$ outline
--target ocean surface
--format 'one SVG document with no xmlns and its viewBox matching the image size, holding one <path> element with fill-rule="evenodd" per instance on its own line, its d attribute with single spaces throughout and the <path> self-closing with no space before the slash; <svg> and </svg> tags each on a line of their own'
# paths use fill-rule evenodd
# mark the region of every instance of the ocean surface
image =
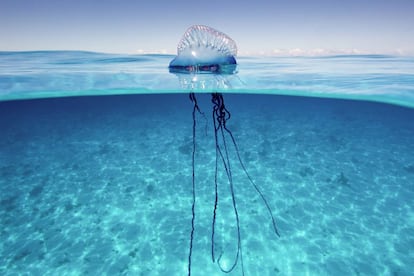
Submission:
<svg viewBox="0 0 414 276">
<path fill-rule="evenodd" d="M 187 275 L 192 219 L 192 180 L 194 159 L 195 212 L 191 275 L 242 275 L 324 275 L 414 275 L 414 59 L 409 57 L 378 56 L 290 57 L 238 58 L 238 73 L 234 75 L 178 75 L 168 73 L 169 55 L 120 55 L 84 52 L 47 52 L 0 52 L 0 275 Z M 211 258 L 211 244 L 215 188 L 217 178 L 218 201 L 215 225 L 215 255 L 220 256 L 222 268 L 229 269 L 237 254 L 238 236 L 237 220 L 232 203 L 232 190 L 237 206 L 242 255 L 233 271 L 227 274 Z M 212 94 L 222 92 L 226 108 L 231 114 L 224 127 L 234 136 L 235 148 L 230 134 L 214 130 Z M 274 217 L 280 237 L 274 234 L 269 210 L 252 182 L 263 194 Z M 192 114 L 194 106 L 188 96 L 194 91 L 200 111 Z M 220 146 L 222 158 L 216 152 L 216 140 Z"/>
</svg>

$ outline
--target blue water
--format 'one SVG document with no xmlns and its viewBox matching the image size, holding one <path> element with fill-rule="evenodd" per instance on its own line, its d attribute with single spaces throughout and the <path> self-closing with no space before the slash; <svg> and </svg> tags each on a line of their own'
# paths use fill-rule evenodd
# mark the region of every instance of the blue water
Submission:
<svg viewBox="0 0 414 276">
<path fill-rule="evenodd" d="M 50 52 L 6 53 L 2 52 L 0 66 L 0 239 L 0 275 L 187 275 L 191 223 L 192 176 L 192 104 L 187 96 L 190 88 L 197 90 L 198 105 L 205 116 L 197 115 L 195 168 L 197 201 L 192 266 L 192 275 L 225 275 L 211 259 L 211 226 L 213 213 L 215 149 L 210 90 L 212 86 L 223 92 L 226 105 L 232 116 L 227 125 L 237 141 L 241 156 L 250 176 L 263 192 L 273 212 L 281 237 L 274 234 L 266 207 L 246 178 L 232 150 L 230 154 L 239 217 L 245 275 L 414 275 L 414 150 L 413 67 L 409 58 L 381 56 L 360 56 L 309 58 L 239 58 L 238 74 L 229 78 L 201 77 L 197 79 L 169 74 L 167 67 L 170 56 L 128 56 L 78 52 Z M 229 187 L 222 167 L 219 173 L 219 202 L 216 233 L 216 247 L 223 250 L 223 264 L 231 263 L 236 252 L 237 234 Z M 229 275 L 241 275 L 241 262 Z"/>
<path fill-rule="evenodd" d="M 414 107 L 414 58 L 382 55 L 360 55 L 317 57 L 264 57 L 260 58 L 238 57 L 238 74 L 227 76 L 202 75 L 195 78 L 193 76 L 168 73 L 168 65 L 174 56 L 168 55 L 128 55 L 93 53 L 94 52 L 52 51 L 40 52 L 0 52 L 0 100 L 71 96 L 76 95 L 138 94 L 159 93 L 172 93 L 193 91 L 206 92 L 219 91 L 223 93 L 270 94 L 340 98 L 376 101 Z"/>
</svg>

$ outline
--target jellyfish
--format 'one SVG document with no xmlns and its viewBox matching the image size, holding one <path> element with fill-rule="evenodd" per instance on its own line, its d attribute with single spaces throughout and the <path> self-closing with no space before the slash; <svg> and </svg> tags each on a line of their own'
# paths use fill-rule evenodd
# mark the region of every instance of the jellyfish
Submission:
<svg viewBox="0 0 414 276">
<path fill-rule="evenodd" d="M 236 154 L 236 159 L 248 181 L 261 198 L 271 218 L 273 230 L 276 236 L 280 236 L 272 210 L 264 195 L 248 172 L 241 157 L 238 145 L 235 137 L 227 125 L 227 121 L 231 118 L 231 114 L 225 105 L 222 93 L 215 92 L 210 95 L 213 106 L 211 116 L 213 122 L 215 145 L 214 192 L 215 196 L 212 215 L 211 232 L 211 258 L 213 263 L 217 263 L 220 270 L 225 273 L 233 272 L 240 260 L 242 276 L 244 272 L 240 225 L 240 217 L 237 205 L 234 180 L 232 172 L 232 164 L 228 148 L 233 146 L 233 150 Z M 202 25 L 194 25 L 187 30 L 178 45 L 177 56 L 169 63 L 169 69 L 172 73 L 196 75 L 201 74 L 212 74 L 216 75 L 235 74 L 237 65 L 236 59 L 237 51 L 236 43 L 227 35 L 210 27 Z M 224 251 L 217 252 L 215 240 L 216 236 L 216 226 L 217 210 L 219 203 L 218 174 L 220 169 L 224 170 L 224 174 L 227 180 L 231 196 L 231 204 L 234 213 L 237 237 L 236 251 L 233 261 L 224 265 L 222 261 Z M 195 179 L 196 173 L 195 165 L 196 141 L 197 114 L 203 116 L 207 120 L 205 113 L 201 111 L 194 91 L 190 91 L 189 98 L 193 105 L 192 116 L 193 125 L 192 130 L 192 212 L 190 240 L 188 258 L 188 275 L 191 276 L 193 243 L 195 229 L 196 185 Z"/>
<path fill-rule="evenodd" d="M 207 26 L 201 25 L 194 25 L 186 31 L 178 45 L 177 50 L 177 56 L 170 62 L 169 66 L 170 72 L 185 73 L 206 73 L 229 74 L 234 73 L 237 64 L 235 57 L 237 54 L 237 47 L 235 42 L 230 37 L 223 33 Z"/>
</svg>

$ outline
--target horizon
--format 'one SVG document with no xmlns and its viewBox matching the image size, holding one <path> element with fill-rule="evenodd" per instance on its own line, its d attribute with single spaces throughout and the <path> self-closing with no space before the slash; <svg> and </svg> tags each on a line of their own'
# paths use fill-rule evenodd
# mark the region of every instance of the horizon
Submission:
<svg viewBox="0 0 414 276">
<path fill-rule="evenodd" d="M 320 57 L 330 57 L 353 56 L 357 57 L 360 56 L 373 57 L 377 56 L 392 57 L 414 57 L 414 54 L 409 54 L 398 52 L 391 53 L 373 52 L 365 52 L 354 49 L 339 51 L 328 50 L 324 51 L 324 49 L 311 49 L 309 52 L 301 49 L 277 49 L 271 52 L 248 53 L 238 53 L 236 57 L 243 58 L 253 58 L 278 57 L 283 58 L 300 57 L 304 57 L 308 58 L 313 57 L 317 58 Z M 129 53 L 96 51 L 79 49 L 40 49 L 36 50 L 0 50 L 0 53 L 25 53 L 58 52 L 72 52 L 114 55 L 139 55 L 170 56 L 172 57 L 177 55 L 177 52 L 172 53 L 159 50 L 151 51 L 144 51 L 142 50 Z"/>
</svg>

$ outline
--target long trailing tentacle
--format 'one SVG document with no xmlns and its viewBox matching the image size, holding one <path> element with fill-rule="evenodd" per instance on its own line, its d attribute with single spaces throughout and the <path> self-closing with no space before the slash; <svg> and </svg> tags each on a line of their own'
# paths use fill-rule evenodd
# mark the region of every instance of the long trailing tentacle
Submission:
<svg viewBox="0 0 414 276">
<path fill-rule="evenodd" d="M 218 172 L 218 154 L 222 155 L 218 145 L 217 128 L 215 112 L 216 106 L 214 106 L 213 109 L 213 122 L 215 137 L 215 165 L 214 184 L 214 188 L 215 196 L 213 214 L 212 225 L 211 246 L 211 250 L 212 262 L 214 263 L 216 259 L 215 258 L 215 228 L 217 211 L 218 199 L 218 184 L 217 180 Z M 227 170 L 227 166 L 225 166 L 226 172 Z"/>
<path fill-rule="evenodd" d="M 194 93 L 192 91 L 189 95 L 190 100 L 193 104 L 192 118 L 193 120 L 192 135 L 192 142 L 193 146 L 192 155 L 192 213 L 191 228 L 190 241 L 188 259 L 188 276 L 192 275 L 191 274 L 191 265 L 192 257 L 193 243 L 195 227 L 195 209 L 196 203 L 195 180 L 195 164 L 196 142 L 196 112 L 203 114 L 200 110 Z"/>
<path fill-rule="evenodd" d="M 214 179 L 215 197 L 213 214 L 212 227 L 211 248 L 211 252 L 213 264 L 216 260 L 215 255 L 215 229 L 217 212 L 218 202 L 218 180 L 217 182 L 218 174 L 218 163 L 219 159 L 221 160 L 227 176 L 229 180 L 230 178 L 229 169 L 225 158 L 219 144 L 218 137 L 218 133 L 220 129 L 222 133 L 222 120 L 224 117 L 220 117 L 219 108 L 220 104 L 217 102 L 217 98 L 213 96 L 212 101 L 214 103 L 212 115 L 213 124 L 214 128 L 215 146 L 216 155 L 215 158 L 215 174 Z"/>
<path fill-rule="evenodd" d="M 224 134 L 223 128 L 221 127 L 220 126 L 220 131 L 222 136 L 225 156 L 225 162 L 227 162 L 228 170 L 228 177 L 230 188 L 232 200 L 233 209 L 235 214 L 236 219 L 237 233 L 237 251 L 233 265 L 228 269 L 227 270 L 223 268 L 220 262 L 222 255 L 222 253 L 220 256 L 217 262 L 218 262 L 219 267 L 223 272 L 228 273 L 232 271 L 236 266 L 239 258 L 239 254 L 240 254 L 240 258 L 242 256 L 241 239 L 240 226 L 240 222 L 239 217 L 234 190 L 233 180 L 231 170 L 228 151 L 227 149 L 226 140 Z M 244 276 L 243 262 L 242 258 L 241 259 L 242 269 L 243 274 Z M 224 162 L 224 158 L 223 156 L 223 160 Z"/>
<path fill-rule="evenodd" d="M 217 188 L 218 156 L 220 156 L 229 182 L 232 199 L 232 204 L 236 219 L 237 233 L 237 252 L 233 263 L 229 269 L 224 269 L 220 262 L 223 253 L 221 253 L 217 261 L 219 267 L 222 272 L 228 273 L 234 270 L 238 262 L 240 255 L 240 260 L 242 267 L 242 273 L 244 276 L 244 267 L 243 263 L 241 241 L 240 222 L 234 190 L 233 180 L 231 171 L 230 162 L 224 130 L 225 123 L 231 116 L 227 109 L 225 108 L 222 95 L 218 93 L 214 93 L 212 96 L 212 101 L 214 105 L 213 110 L 213 117 L 215 133 L 216 153 L 215 185 L 216 197 L 214 208 L 212 225 L 213 229 L 212 236 L 212 256 L 213 262 L 215 261 L 214 250 L 214 243 L 215 224 L 217 204 L 218 199 L 217 192 Z M 223 151 L 222 151 L 218 141 L 218 133 L 220 133 L 223 144 Z"/>
</svg>

